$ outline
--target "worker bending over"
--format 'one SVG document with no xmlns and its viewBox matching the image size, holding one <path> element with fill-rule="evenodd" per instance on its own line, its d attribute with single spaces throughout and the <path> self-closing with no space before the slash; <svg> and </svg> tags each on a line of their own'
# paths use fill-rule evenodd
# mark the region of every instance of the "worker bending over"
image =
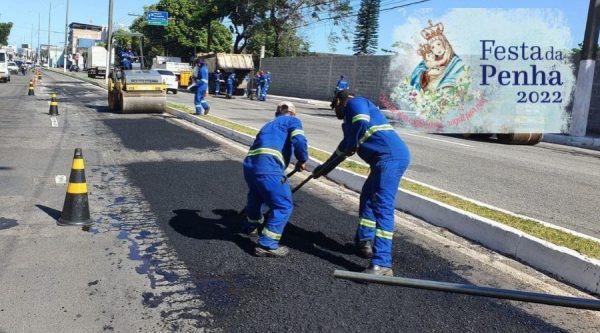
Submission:
<svg viewBox="0 0 600 333">
<path fill-rule="evenodd" d="M 262 127 L 244 160 L 244 176 L 249 189 L 246 210 L 247 217 L 244 226 L 244 231 L 249 234 L 255 234 L 257 229 L 263 222 L 263 215 L 262 208 L 263 204 L 271 208 L 271 213 L 267 218 L 254 251 L 257 256 L 282 257 L 288 253 L 288 247 L 278 245 L 282 233 L 292 213 L 293 208 L 292 193 L 284 172 L 288 165 L 292 154 L 296 157 L 297 161 L 295 168 L 300 171 L 304 170 L 304 165 L 308 158 L 308 147 L 301 122 L 296 116 L 295 106 L 290 102 L 282 102 L 277 106 L 276 117 Z"/>
<path fill-rule="evenodd" d="M 312 174 L 317 178 L 330 172 L 337 166 L 333 161 L 340 162 L 339 155 L 351 156 L 356 152 L 370 167 L 370 173 L 363 186 L 360 197 L 359 218 L 355 241 L 358 253 L 365 258 L 371 258 L 371 263 L 364 272 L 379 275 L 392 276 L 392 245 L 394 226 L 395 199 L 401 177 L 409 165 L 410 159 L 410 153 L 408 148 L 378 108 L 370 101 L 363 97 L 353 97 L 348 90 L 341 90 L 336 97 L 335 111 L 338 119 L 343 119 L 342 127 L 344 136 L 336 151 L 327 162 L 317 167 Z"/>
</svg>

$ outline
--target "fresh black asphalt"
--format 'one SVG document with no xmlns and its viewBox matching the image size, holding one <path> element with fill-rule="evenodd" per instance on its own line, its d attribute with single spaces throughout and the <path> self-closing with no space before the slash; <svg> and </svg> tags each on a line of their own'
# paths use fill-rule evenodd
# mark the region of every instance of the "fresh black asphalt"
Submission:
<svg viewBox="0 0 600 333">
<path fill-rule="evenodd" d="M 291 248 L 290 254 L 282 259 L 258 258 L 252 255 L 253 240 L 239 233 L 241 218 L 236 212 L 245 206 L 246 187 L 242 174 L 243 155 L 213 139 L 176 124 L 156 115 L 140 115 L 120 118 L 112 115 L 101 122 L 109 131 L 96 139 L 103 140 L 118 138 L 127 150 L 143 153 L 152 151 L 165 158 L 134 161 L 125 165 L 131 186 L 139 188 L 168 240 L 192 275 L 198 296 L 205 302 L 214 319 L 209 328 L 222 329 L 227 332 L 557 332 L 561 330 L 507 302 L 467 296 L 337 280 L 331 275 L 335 269 L 358 271 L 363 269 L 369 262 L 354 255 L 351 241 L 356 227 L 356 207 L 340 202 L 341 197 L 330 197 L 314 188 L 308 186 L 295 195 L 296 208 L 281 241 Z M 455 264 L 412 242 L 399 233 L 394 241 L 394 271 L 397 276 L 469 283 L 455 272 Z M 66 94 L 73 96 L 82 88 L 75 86 L 66 89 Z M 105 113 L 106 109 L 99 107 L 89 111 Z M 337 209 L 345 204 L 350 209 Z M 98 96 L 98 100 L 104 100 L 105 96 Z"/>
</svg>

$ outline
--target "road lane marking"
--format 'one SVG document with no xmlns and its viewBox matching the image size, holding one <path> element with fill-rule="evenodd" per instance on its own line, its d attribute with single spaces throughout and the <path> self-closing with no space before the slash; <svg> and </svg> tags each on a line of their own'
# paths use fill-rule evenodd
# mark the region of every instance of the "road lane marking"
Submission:
<svg viewBox="0 0 600 333">
<path fill-rule="evenodd" d="M 51 117 L 50 120 L 51 118 L 51 123 L 52 127 L 58 127 L 58 121 L 56 117 Z"/>
<path fill-rule="evenodd" d="M 451 141 L 433 138 L 431 138 L 426 136 L 408 133 L 404 132 L 399 133 L 403 135 L 404 135 L 417 137 L 430 140 L 452 144 L 467 147 L 474 148 L 475 146 L 470 145 Z"/>
</svg>

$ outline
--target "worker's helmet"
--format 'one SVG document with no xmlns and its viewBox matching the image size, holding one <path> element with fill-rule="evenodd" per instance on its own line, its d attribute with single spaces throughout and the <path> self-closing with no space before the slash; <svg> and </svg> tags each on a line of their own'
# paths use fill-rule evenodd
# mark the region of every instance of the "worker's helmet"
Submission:
<svg viewBox="0 0 600 333">
<path fill-rule="evenodd" d="M 296 114 L 296 110 L 294 105 L 292 102 L 286 101 L 282 101 L 284 102 L 280 102 L 277 107 L 276 115 L 279 115 L 289 113 L 294 115 Z"/>
</svg>

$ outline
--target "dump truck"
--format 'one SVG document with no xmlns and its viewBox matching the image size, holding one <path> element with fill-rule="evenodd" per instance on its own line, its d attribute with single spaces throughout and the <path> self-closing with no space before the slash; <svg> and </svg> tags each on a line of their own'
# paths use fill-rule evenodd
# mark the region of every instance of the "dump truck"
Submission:
<svg viewBox="0 0 600 333">
<path fill-rule="evenodd" d="M 161 113 L 166 111 L 166 94 L 167 86 L 162 80 L 162 76 L 155 70 L 146 70 L 144 65 L 143 46 L 143 35 L 138 33 L 119 32 L 114 33 L 112 38 L 121 36 L 126 37 L 138 37 L 140 41 L 139 46 L 140 56 L 136 58 L 139 60 L 138 69 L 125 70 L 122 65 L 122 60 L 120 56 L 116 57 L 116 63 L 113 64 L 109 75 L 108 96 L 108 103 L 110 110 L 125 113 Z"/>
<path fill-rule="evenodd" d="M 100 76 L 104 78 L 106 74 L 107 52 L 105 48 L 100 46 L 93 46 L 88 48 L 87 52 L 86 69 L 88 77 L 96 77 Z"/>
<path fill-rule="evenodd" d="M 214 86 L 214 78 L 212 74 L 218 69 L 221 71 L 223 80 L 227 80 L 228 75 L 235 71 L 237 81 L 235 84 L 233 94 L 242 96 L 247 87 L 247 81 L 244 81 L 244 76 L 249 75 L 252 79 L 252 72 L 254 69 L 253 59 L 251 54 L 238 54 L 216 53 L 203 54 L 199 53 L 196 58 L 196 60 L 201 59 L 205 61 L 209 74 L 209 85 L 212 90 Z"/>
</svg>

